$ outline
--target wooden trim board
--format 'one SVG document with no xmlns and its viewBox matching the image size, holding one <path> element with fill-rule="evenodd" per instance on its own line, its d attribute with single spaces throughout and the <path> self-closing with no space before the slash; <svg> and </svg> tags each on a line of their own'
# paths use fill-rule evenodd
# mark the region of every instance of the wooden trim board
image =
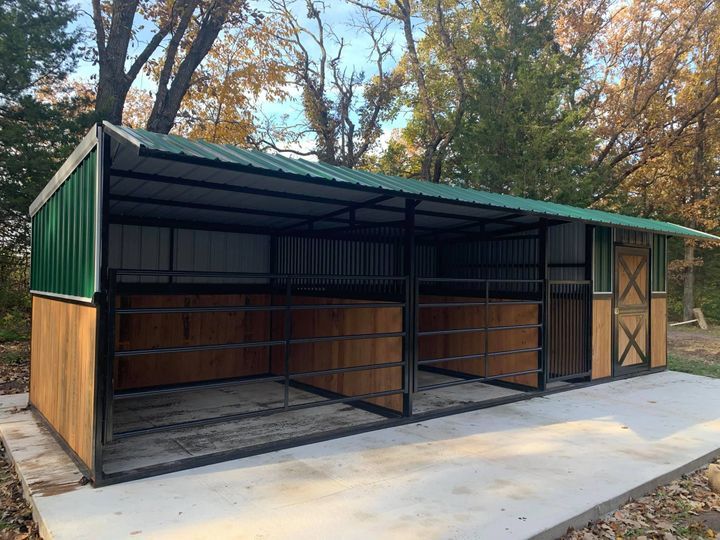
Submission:
<svg viewBox="0 0 720 540">
<path fill-rule="evenodd" d="M 595 296 L 593 299 L 592 328 L 592 379 L 596 379 L 608 377 L 612 376 L 612 333 L 611 329 L 612 321 L 612 298 L 605 295 L 601 296 Z"/>
<path fill-rule="evenodd" d="M 88 468 L 92 470 L 94 446 L 94 411 L 96 347 L 96 307 L 59 300 L 34 296 L 32 302 L 30 402 L 47 420 Z"/>
<path fill-rule="evenodd" d="M 650 350 L 651 368 L 660 367 L 667 365 L 667 299 L 665 293 L 661 293 L 657 294 L 653 293 L 651 297 L 651 346 Z"/>
</svg>

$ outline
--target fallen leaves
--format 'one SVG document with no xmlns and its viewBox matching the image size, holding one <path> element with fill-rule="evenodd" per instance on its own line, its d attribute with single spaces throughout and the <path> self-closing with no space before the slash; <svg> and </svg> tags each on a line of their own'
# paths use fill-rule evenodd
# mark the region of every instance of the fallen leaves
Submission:
<svg viewBox="0 0 720 540">
<path fill-rule="evenodd" d="M 707 469 L 704 468 L 660 488 L 648 495 L 629 502 L 619 509 L 602 519 L 592 523 L 582 530 L 569 530 L 562 540 L 599 540 L 603 539 L 672 540 L 683 538 L 698 539 L 717 538 L 720 533 L 720 495 L 711 490 L 708 483 Z"/>
<path fill-rule="evenodd" d="M 29 383 L 29 343 L 25 341 L 0 343 L 0 394 L 13 394 L 27 392 Z"/>
<path fill-rule="evenodd" d="M 13 467 L 4 458 L 4 449 L 0 443 L 0 540 L 40 540 L 37 527 L 33 519 L 31 508 L 23 496 L 21 487 Z"/>
</svg>

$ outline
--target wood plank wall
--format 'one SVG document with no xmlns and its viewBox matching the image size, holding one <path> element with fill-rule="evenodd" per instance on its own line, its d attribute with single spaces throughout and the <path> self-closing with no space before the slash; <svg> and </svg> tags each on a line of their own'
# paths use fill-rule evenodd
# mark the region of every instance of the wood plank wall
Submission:
<svg viewBox="0 0 720 540">
<path fill-rule="evenodd" d="M 402 360 L 402 337 L 390 337 L 355 340 L 346 340 L 292 345 L 290 357 L 290 372 L 327 370 L 337 368 L 398 362 Z M 292 336 L 296 338 L 398 332 L 402 331 L 402 309 L 398 307 L 386 308 L 368 308 L 305 310 L 292 312 Z M 402 368 L 398 367 L 384 368 L 302 378 L 297 381 L 344 396 L 353 396 L 392 390 L 400 390 L 402 386 Z M 402 412 L 402 394 L 369 398 L 367 402 L 399 412 Z M 297 297 L 292 300 L 297 304 L 312 304 L 363 303 L 363 301 L 334 298 L 310 297 Z M 284 347 L 273 347 L 273 373 L 281 374 L 284 370 Z M 282 335 L 284 321 L 281 313 L 275 313 L 273 319 L 273 333 L 276 337 Z"/>
<path fill-rule="evenodd" d="M 116 315 L 116 350 L 136 349 L 268 340 L 270 333 L 270 312 L 213 312 L 207 313 L 137 314 Z M 252 348 L 135 356 L 116 358 L 114 380 L 116 389 L 120 390 L 151 386 L 247 376 L 268 373 L 270 354 L 267 346 Z M 232 295 L 130 295 L 118 297 L 116 307 L 191 307 L 233 305 L 268 305 L 270 298 L 267 294 L 236 294 Z"/>
<path fill-rule="evenodd" d="M 31 369 L 30 384 L 30 402 L 42 414 L 90 470 L 93 464 L 94 399 L 96 352 L 96 308 L 92 306 L 36 296 L 32 299 Z"/>
<path fill-rule="evenodd" d="M 612 376 L 612 297 L 609 295 L 595 295 L 593 299 L 592 324 L 593 328 L 592 335 L 592 379 L 596 379 L 608 377 Z"/>
<path fill-rule="evenodd" d="M 483 331 L 478 332 L 425 336 L 418 337 L 418 355 L 421 360 L 445 357 L 485 353 L 485 336 Z M 422 308 L 420 311 L 419 330 L 426 331 L 480 327 L 485 325 L 485 306 L 452 307 Z M 506 305 L 490 305 L 488 312 L 489 326 L 503 326 L 539 323 L 539 307 L 535 305 Z M 539 334 L 537 328 L 494 331 L 488 334 L 488 352 L 537 347 Z M 493 376 L 533 369 L 538 366 L 538 352 L 527 352 L 492 357 L 488 357 L 488 367 L 487 376 Z M 452 361 L 429 365 L 444 369 L 474 375 L 485 375 L 484 362 L 483 358 Z M 537 387 L 538 381 L 537 374 L 527 374 L 499 379 L 500 380 L 533 387 Z M 424 303 L 436 303 L 470 301 L 478 299 L 441 296 L 423 296 L 420 301 Z"/>
<path fill-rule="evenodd" d="M 653 293 L 651 297 L 651 347 L 650 351 L 651 359 L 651 368 L 661 367 L 667 365 L 667 299 L 665 293 Z"/>
<path fill-rule="evenodd" d="M 258 341 L 281 338 L 284 330 L 284 312 L 220 312 L 214 313 L 132 315 L 118 316 L 117 346 L 119 350 L 215 343 Z M 285 346 L 136 356 L 116 359 L 115 370 L 116 389 L 121 389 L 284 372 Z M 402 337 L 358 339 L 292 345 L 289 370 L 298 372 L 397 362 L 402 361 Z M 293 338 L 298 338 L 402 331 L 402 308 L 393 307 L 293 311 L 292 319 Z M 297 381 L 343 396 L 402 389 L 402 370 L 399 366 L 337 374 L 307 377 Z M 118 298 L 118 304 L 127 307 L 155 307 L 227 305 L 269 305 L 271 297 L 261 294 L 240 295 L 135 295 Z M 419 340 L 419 358 L 428 358 L 484 352 L 484 335 L 480 333 L 426 337 Z M 484 325 L 484 308 L 480 307 L 423 308 L 419 325 L 424 330 Z M 538 328 L 491 332 L 488 337 L 489 352 L 538 346 Z M 539 321 L 538 305 L 499 305 L 490 307 L 490 325 L 533 324 Z M 536 368 L 538 360 L 536 352 L 489 357 L 488 376 Z M 466 360 L 444 363 L 440 367 L 475 375 L 484 375 L 483 361 Z M 360 300 L 316 297 L 295 297 L 293 302 L 311 304 L 364 303 Z M 371 403 L 397 411 L 402 411 L 402 396 L 398 394 L 366 400 Z M 504 381 L 537 387 L 537 374 L 504 377 Z M 432 301 L 459 301 L 449 297 L 433 297 Z M 282 303 L 283 298 L 273 298 L 276 304 Z"/>
</svg>

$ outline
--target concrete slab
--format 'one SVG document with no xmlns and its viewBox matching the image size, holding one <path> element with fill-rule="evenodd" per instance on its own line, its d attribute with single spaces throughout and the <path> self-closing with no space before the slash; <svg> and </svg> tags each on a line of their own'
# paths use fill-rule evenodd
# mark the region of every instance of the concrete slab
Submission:
<svg viewBox="0 0 720 540">
<path fill-rule="evenodd" d="M 359 435 L 104 488 L 79 486 L 54 492 L 47 486 L 68 478 L 45 470 L 38 454 L 56 455 L 46 433 L 42 434 L 28 411 L 13 412 L 0 395 L 0 433 L 24 476 L 43 477 L 46 490 L 30 490 L 46 539 L 142 538 L 177 539 L 228 538 L 468 538 L 553 538 L 572 524 L 579 525 L 681 473 L 698 467 L 720 453 L 720 381 L 686 374 L 663 372 L 444 418 Z"/>
</svg>

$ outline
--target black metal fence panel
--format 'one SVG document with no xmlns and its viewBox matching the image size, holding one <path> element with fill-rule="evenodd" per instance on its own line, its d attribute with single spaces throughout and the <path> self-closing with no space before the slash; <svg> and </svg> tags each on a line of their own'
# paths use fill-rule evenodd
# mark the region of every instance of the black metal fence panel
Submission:
<svg viewBox="0 0 720 540">
<path fill-rule="evenodd" d="M 587 377 L 591 371 L 592 299 L 592 281 L 548 281 L 547 290 L 547 316 L 548 320 L 547 337 L 547 366 L 546 381 L 551 382 Z"/>
</svg>

